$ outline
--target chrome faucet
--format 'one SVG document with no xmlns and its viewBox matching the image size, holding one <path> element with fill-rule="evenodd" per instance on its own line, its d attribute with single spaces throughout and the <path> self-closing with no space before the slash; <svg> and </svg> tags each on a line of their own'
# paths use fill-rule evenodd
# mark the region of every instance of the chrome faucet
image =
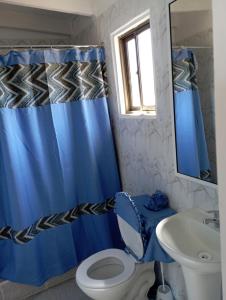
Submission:
<svg viewBox="0 0 226 300">
<path fill-rule="evenodd" d="M 219 215 L 219 211 L 217 210 L 210 210 L 212 211 L 207 211 L 207 213 L 212 214 L 213 214 L 213 217 L 211 218 L 205 218 L 203 221 L 204 224 L 208 224 L 213 223 L 215 226 L 215 228 L 219 229 L 220 227 Z"/>
</svg>

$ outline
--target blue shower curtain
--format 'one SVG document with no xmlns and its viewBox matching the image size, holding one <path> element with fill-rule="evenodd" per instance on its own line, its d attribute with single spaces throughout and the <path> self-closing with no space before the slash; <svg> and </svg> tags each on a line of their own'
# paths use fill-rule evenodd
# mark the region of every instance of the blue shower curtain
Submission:
<svg viewBox="0 0 226 300">
<path fill-rule="evenodd" d="M 65 50 L 50 49 L 46 50 L 11 51 L 6 55 L 0 57 L 0 216 L 0 278 L 8 279 L 20 283 L 40 285 L 50 277 L 61 274 L 74 267 L 86 257 L 102 249 L 120 246 L 118 229 L 115 218 L 111 211 L 115 193 L 121 190 L 107 106 L 107 89 L 105 69 L 104 52 L 102 48 L 76 48 Z"/>
<path fill-rule="evenodd" d="M 204 128 L 203 116 L 201 108 L 200 99 L 197 83 L 197 78 L 196 74 L 197 70 L 197 63 L 193 52 L 189 49 L 173 50 L 173 68 L 174 90 L 174 101 L 175 123 L 176 139 L 177 161 L 178 172 L 190 176 L 208 180 L 210 173 L 210 166 Z"/>
</svg>

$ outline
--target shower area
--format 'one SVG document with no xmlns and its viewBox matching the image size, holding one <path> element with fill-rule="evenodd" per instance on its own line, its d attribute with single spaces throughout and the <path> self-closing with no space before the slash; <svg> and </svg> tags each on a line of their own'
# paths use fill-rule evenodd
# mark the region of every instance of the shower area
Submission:
<svg viewBox="0 0 226 300">
<path fill-rule="evenodd" d="M 76 266 L 85 258 L 98 251 L 109 248 L 120 247 L 118 227 L 112 211 L 115 193 L 121 191 L 121 186 L 114 142 L 108 110 L 108 85 L 107 81 L 104 48 L 100 45 L 77 45 L 76 38 L 77 27 L 92 21 L 92 17 L 49 12 L 36 9 L 19 7 L 1 4 L 1 13 L 6 23 L 0 29 L 0 151 L 1 158 L 0 169 L 1 176 L 0 191 L 1 204 L 0 221 L 0 299 L 24 299 L 74 277 Z M 9 19 L 16 18 L 21 27 L 15 29 L 15 24 L 5 20 L 7 15 Z M 23 22 L 25 17 L 31 22 Z"/>
</svg>

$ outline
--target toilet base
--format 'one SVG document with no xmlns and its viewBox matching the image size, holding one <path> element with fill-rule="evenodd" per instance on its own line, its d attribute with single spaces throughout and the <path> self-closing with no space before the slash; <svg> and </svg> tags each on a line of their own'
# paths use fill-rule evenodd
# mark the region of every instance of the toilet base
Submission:
<svg viewBox="0 0 226 300">
<path fill-rule="evenodd" d="M 147 300 L 148 298 L 147 294 L 150 288 L 154 283 L 155 281 L 154 264 L 155 263 L 152 262 L 148 263 L 136 264 L 136 268 L 135 275 L 133 279 L 131 279 L 131 283 L 130 286 L 127 291 L 124 295 L 121 300 L 135 300 L 139 299 L 140 300 Z"/>
</svg>

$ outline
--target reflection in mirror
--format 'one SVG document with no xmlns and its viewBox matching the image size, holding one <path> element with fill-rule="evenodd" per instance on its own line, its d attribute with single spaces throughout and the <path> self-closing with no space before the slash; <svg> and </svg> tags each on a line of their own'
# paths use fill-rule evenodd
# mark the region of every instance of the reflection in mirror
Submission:
<svg viewBox="0 0 226 300">
<path fill-rule="evenodd" d="M 174 113 L 177 161 L 177 171 L 182 174 L 217 184 L 216 157 L 215 128 L 214 95 L 213 51 L 212 11 L 212 5 L 211 0 L 177 0 L 170 4 L 170 9 L 172 57 L 172 64 L 174 103 Z"/>
</svg>

